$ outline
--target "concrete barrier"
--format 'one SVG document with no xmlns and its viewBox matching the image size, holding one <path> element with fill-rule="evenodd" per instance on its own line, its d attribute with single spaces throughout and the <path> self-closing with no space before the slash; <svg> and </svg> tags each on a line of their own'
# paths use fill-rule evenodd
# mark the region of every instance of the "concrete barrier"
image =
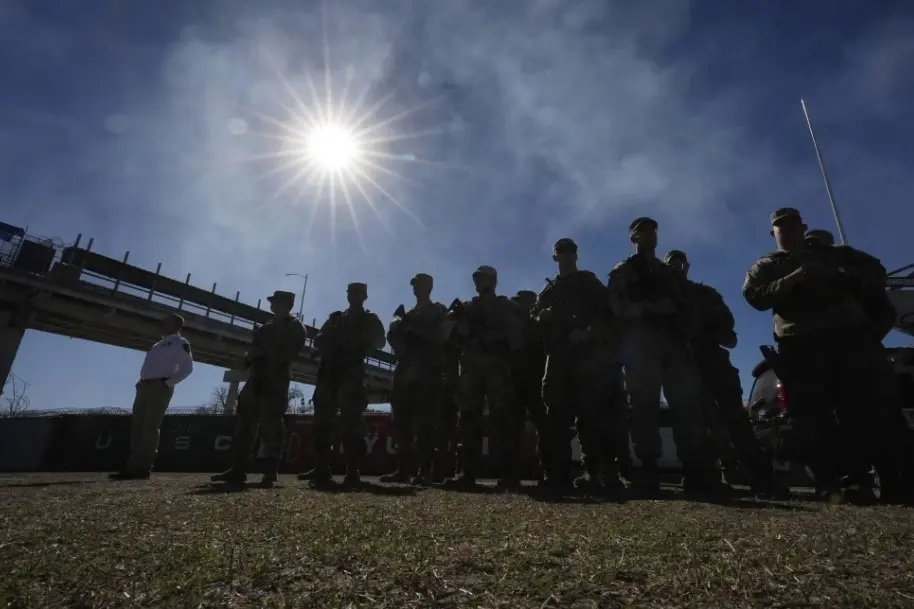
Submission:
<svg viewBox="0 0 914 609">
<path fill-rule="evenodd" d="M 53 439 L 58 420 L 54 418 L 12 418 L 0 420 L 0 471 L 7 472 L 31 472 L 40 469 Z"/>
<path fill-rule="evenodd" d="M 67 415 L 53 418 L 28 418 L 0 420 L 0 471 L 115 471 L 124 466 L 129 447 L 130 416 L 118 415 Z M 235 423 L 234 418 L 202 415 L 171 415 L 165 417 L 161 430 L 158 456 L 155 467 L 156 471 L 191 472 L 217 472 L 229 467 L 231 454 L 231 439 Z M 396 468 L 396 448 L 392 422 L 389 414 L 365 414 L 366 455 L 361 472 L 366 475 L 383 474 Z M 313 468 L 313 420 L 311 416 L 287 415 L 287 446 L 281 470 L 285 473 L 297 473 Z M 521 441 L 520 470 L 524 477 L 535 478 L 539 473 L 536 455 L 536 434 L 529 422 Z M 492 457 L 498 448 L 488 431 L 488 421 L 484 420 L 484 435 L 482 467 L 484 476 L 496 475 Z M 664 453 L 661 466 L 669 468 L 679 467 L 670 429 L 662 429 Z M 340 446 L 333 456 L 334 472 L 343 473 L 345 465 L 345 456 Z M 580 447 L 575 439 L 572 453 L 576 460 L 580 458 Z M 444 465 L 449 472 L 455 467 L 452 456 Z M 450 441 L 453 448 L 456 444 L 456 431 L 452 430 Z M 258 467 L 254 462 L 250 471 L 257 471 Z"/>
<path fill-rule="evenodd" d="M 130 417 L 113 415 L 69 415 L 54 419 L 56 424 L 52 440 L 41 468 L 44 471 L 115 471 L 124 466 L 129 444 Z"/>
</svg>

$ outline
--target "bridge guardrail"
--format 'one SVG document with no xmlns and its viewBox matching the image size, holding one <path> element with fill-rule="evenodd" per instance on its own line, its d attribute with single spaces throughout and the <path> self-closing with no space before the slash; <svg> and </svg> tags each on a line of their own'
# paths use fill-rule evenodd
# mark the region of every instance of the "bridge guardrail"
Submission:
<svg viewBox="0 0 914 609">
<path fill-rule="evenodd" d="M 212 323 L 223 328 L 238 329 L 252 331 L 257 323 L 240 315 L 234 315 L 202 305 L 193 301 L 156 291 L 154 286 L 150 288 L 130 284 L 117 277 L 111 277 L 83 268 L 77 267 L 80 272 L 73 277 L 78 279 L 72 287 L 94 291 L 108 297 L 128 296 L 132 300 L 145 300 L 146 306 L 165 312 L 177 312 L 185 316 L 192 316 L 196 321 L 207 324 Z M 54 271 L 68 264 L 62 258 L 63 247 L 54 240 L 42 239 L 26 233 L 7 244 L 0 257 L 0 267 L 6 267 L 9 272 L 18 273 L 13 266 L 22 243 L 26 241 L 33 241 L 54 247 L 55 254 L 52 271 L 44 280 L 60 284 L 60 278 L 67 274 Z M 394 356 L 387 351 L 381 352 L 389 356 L 389 360 L 371 356 L 365 358 L 365 363 L 371 367 L 389 372 L 395 368 Z M 312 348 L 316 332 L 312 327 L 307 325 L 304 319 L 299 319 L 307 327 L 306 348 Z M 77 248 L 80 238 L 78 237 L 72 248 Z M 92 247 L 90 239 L 86 252 Z M 126 266 L 126 255 L 123 263 L 115 261 Z M 260 309 L 260 300 L 255 308 Z"/>
</svg>

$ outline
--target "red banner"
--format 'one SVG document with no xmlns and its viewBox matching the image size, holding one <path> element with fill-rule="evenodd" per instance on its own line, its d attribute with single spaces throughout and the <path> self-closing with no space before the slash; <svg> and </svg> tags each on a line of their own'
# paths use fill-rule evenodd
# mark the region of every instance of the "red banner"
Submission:
<svg viewBox="0 0 914 609">
<path fill-rule="evenodd" d="M 393 425 L 390 416 L 385 414 L 365 414 L 365 434 L 366 456 L 361 468 L 363 474 L 374 475 L 386 473 L 396 469 L 396 446 L 393 431 Z M 313 467 L 313 419 L 309 417 L 289 417 L 287 421 L 288 433 L 284 470 L 291 472 L 307 471 Z M 538 475 L 538 463 L 536 455 L 536 435 L 531 424 L 528 423 L 521 443 L 520 466 L 523 475 L 534 477 Z M 494 474 L 491 457 L 494 448 L 488 437 L 484 437 L 483 450 L 483 470 L 485 475 Z M 443 463 L 449 471 L 454 467 L 453 458 L 456 441 L 456 429 L 451 432 L 449 459 Z M 345 465 L 345 461 L 342 447 L 338 447 L 335 454 L 334 470 L 342 471 Z M 483 435 L 488 436 L 485 421 Z"/>
</svg>

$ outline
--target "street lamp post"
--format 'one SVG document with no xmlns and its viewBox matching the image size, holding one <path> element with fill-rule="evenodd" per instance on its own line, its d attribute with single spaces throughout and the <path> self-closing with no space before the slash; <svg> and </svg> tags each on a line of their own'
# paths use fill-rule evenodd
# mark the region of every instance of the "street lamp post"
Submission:
<svg viewBox="0 0 914 609">
<path fill-rule="evenodd" d="M 303 286 L 301 295 L 300 300 L 300 307 L 298 315 L 299 320 L 303 322 L 303 308 L 306 292 L 308 281 L 308 274 L 303 275 L 298 273 L 286 273 L 285 276 L 287 277 L 294 276 L 298 277 L 303 278 Z"/>
</svg>

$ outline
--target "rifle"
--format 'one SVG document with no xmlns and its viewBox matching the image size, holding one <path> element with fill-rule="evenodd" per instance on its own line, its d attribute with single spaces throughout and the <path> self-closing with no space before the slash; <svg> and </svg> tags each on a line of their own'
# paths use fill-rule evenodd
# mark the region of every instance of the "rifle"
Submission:
<svg viewBox="0 0 914 609">
<path fill-rule="evenodd" d="M 327 380 L 332 377 L 334 371 L 339 348 L 342 314 L 340 311 L 336 311 L 330 315 L 329 321 L 329 325 L 326 332 L 320 332 L 314 341 L 320 358 L 318 369 L 318 381 Z"/>
<path fill-rule="evenodd" d="M 785 382 L 783 365 L 780 356 L 774 348 L 768 345 L 761 345 L 759 348 L 764 360 L 768 363 L 775 374 L 782 383 Z"/>
<path fill-rule="evenodd" d="M 407 319 L 407 313 L 403 304 L 400 304 L 394 312 L 394 318 L 388 338 L 395 355 L 398 361 L 402 361 L 405 357 L 407 349 L 406 342 L 403 337 L 406 332 L 405 326 Z"/>
<path fill-rule="evenodd" d="M 557 296 L 561 293 L 553 280 L 546 277 L 547 287 L 545 293 L 553 295 L 549 300 L 549 306 L 537 312 L 538 324 L 544 327 L 542 334 L 546 343 L 557 345 L 563 345 L 570 342 L 569 336 L 574 329 L 586 329 L 588 325 L 587 320 L 576 313 L 563 299 Z M 543 313 L 547 314 L 544 319 Z"/>
<path fill-rule="evenodd" d="M 459 324 L 466 320 L 470 328 L 469 335 L 486 351 L 495 351 L 500 349 L 500 343 L 508 343 L 504 340 L 493 340 L 491 335 L 499 333 L 493 331 L 493 325 L 487 317 L 480 313 L 481 305 L 475 307 L 469 312 L 467 307 L 460 299 L 455 299 L 448 310 L 448 320 Z M 467 337 L 461 337 L 464 341 Z"/>
</svg>

